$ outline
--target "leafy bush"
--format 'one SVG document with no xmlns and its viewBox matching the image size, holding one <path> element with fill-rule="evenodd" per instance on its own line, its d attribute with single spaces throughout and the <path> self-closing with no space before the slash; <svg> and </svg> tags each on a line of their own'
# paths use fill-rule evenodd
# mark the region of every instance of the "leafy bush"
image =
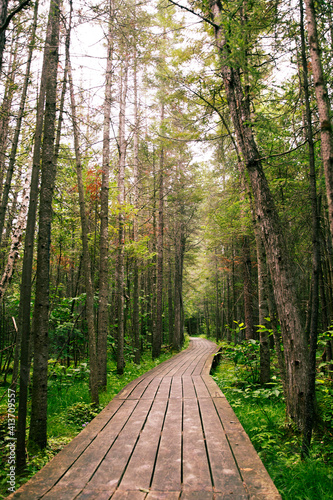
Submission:
<svg viewBox="0 0 333 500">
<path fill-rule="evenodd" d="M 103 405 L 94 405 L 96 404 L 77 402 L 67 409 L 66 421 L 70 424 L 80 428 L 85 427 L 91 420 L 97 416 L 99 412 L 103 409 Z"/>
<path fill-rule="evenodd" d="M 278 374 L 274 372 L 276 365 L 276 359 L 272 358 L 272 369 L 273 375 L 270 383 L 262 387 L 255 381 L 255 358 L 256 348 L 252 349 L 252 343 L 245 342 L 233 346 L 222 343 L 222 359 L 220 364 L 214 372 L 214 378 L 224 393 L 252 442 L 284 500 L 330 500 L 332 496 L 333 464 L 333 384 L 319 369 L 317 379 L 317 398 L 319 422 L 314 432 L 310 455 L 306 460 L 301 460 L 300 452 L 301 448 L 301 437 L 295 430 L 292 424 L 286 422 L 285 404 Z"/>
</svg>

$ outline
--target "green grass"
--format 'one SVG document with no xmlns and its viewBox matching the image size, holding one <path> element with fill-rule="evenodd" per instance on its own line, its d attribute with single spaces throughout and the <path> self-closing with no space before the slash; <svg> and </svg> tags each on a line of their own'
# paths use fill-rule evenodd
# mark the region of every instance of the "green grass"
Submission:
<svg viewBox="0 0 333 500">
<path fill-rule="evenodd" d="M 87 364 L 83 363 L 77 368 L 72 367 L 68 368 L 50 362 L 48 390 L 48 445 L 44 451 L 29 451 L 26 470 L 21 475 L 16 477 L 16 489 L 29 479 L 80 432 L 113 398 L 122 388 L 132 381 L 172 356 L 172 352 L 165 350 L 158 359 L 152 361 L 150 352 L 145 352 L 142 356 L 139 366 L 132 361 L 126 362 L 124 374 L 120 376 L 116 372 L 116 363 L 112 359 L 108 363 L 108 384 L 106 392 L 100 392 L 100 407 L 91 406 L 88 386 L 89 374 Z M 5 444 L 5 440 L 8 433 L 6 414 L 7 408 L 5 396 L 0 403 L 0 438 L 4 445 L 0 449 L 0 498 L 5 498 L 8 494 L 7 488 L 8 460 L 8 448 Z M 8 383 L 6 387 L 2 386 L 1 395 L 7 391 Z M 187 338 L 184 348 L 188 346 Z"/>
<path fill-rule="evenodd" d="M 331 500 L 333 496 L 333 430 L 329 418 L 325 418 L 327 408 L 322 405 L 325 400 L 319 391 L 318 400 L 320 418 L 315 429 L 310 454 L 307 459 L 301 460 L 300 454 L 301 444 L 301 437 L 286 420 L 285 406 L 281 388 L 278 378 L 274 376 L 271 384 L 263 388 L 252 381 L 255 376 L 255 366 L 231 349 L 228 350 L 214 373 L 214 378 L 230 403 L 257 451 L 280 493 L 284 500 Z"/>
</svg>

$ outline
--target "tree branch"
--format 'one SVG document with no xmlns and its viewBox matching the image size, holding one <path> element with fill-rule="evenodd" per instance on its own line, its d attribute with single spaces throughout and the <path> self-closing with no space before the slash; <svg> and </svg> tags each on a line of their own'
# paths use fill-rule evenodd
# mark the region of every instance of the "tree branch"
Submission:
<svg viewBox="0 0 333 500">
<path fill-rule="evenodd" d="M 23 0 L 17 7 L 13 9 L 13 10 L 7 17 L 4 23 L 0 28 L 0 33 L 6 30 L 9 24 L 13 17 L 31 2 L 31 0 Z"/>
<path fill-rule="evenodd" d="M 167 0 L 171 3 L 176 6 L 189 12 L 198 17 L 202 20 L 206 22 L 216 29 L 219 29 L 220 27 L 209 19 L 205 17 L 191 9 L 180 4 L 172 0 Z"/>
</svg>

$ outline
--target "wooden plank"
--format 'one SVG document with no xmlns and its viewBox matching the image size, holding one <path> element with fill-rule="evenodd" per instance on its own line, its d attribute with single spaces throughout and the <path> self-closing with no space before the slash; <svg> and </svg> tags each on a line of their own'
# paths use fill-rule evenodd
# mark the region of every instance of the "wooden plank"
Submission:
<svg viewBox="0 0 333 500">
<path fill-rule="evenodd" d="M 192 378 L 196 394 L 198 399 L 205 398 L 210 398 L 210 395 L 208 390 L 201 376 L 192 376 Z"/>
<path fill-rule="evenodd" d="M 178 500 L 180 497 L 180 491 L 178 492 L 173 491 L 169 492 L 155 491 L 150 491 L 146 498 L 146 500 Z"/>
<path fill-rule="evenodd" d="M 243 498 L 246 493 L 238 468 L 236 464 L 226 437 L 220 420 L 212 400 L 207 398 L 199 400 L 201 416 L 203 424 L 210 465 L 215 491 L 236 495 L 236 498 Z"/>
<path fill-rule="evenodd" d="M 125 490 L 142 489 L 149 490 L 151 480 L 161 432 L 168 400 L 155 400 L 152 407 L 145 425 L 142 431 L 138 442 L 119 486 L 119 490 Z"/>
<path fill-rule="evenodd" d="M 151 402 L 146 400 L 140 400 L 125 425 L 121 430 L 109 451 L 105 456 L 99 467 L 87 485 L 88 488 L 94 489 L 102 486 L 110 490 L 116 489 L 130 457 L 151 406 Z M 130 400 L 126 400 L 127 403 L 133 402 Z"/>
<path fill-rule="evenodd" d="M 183 431 L 183 490 L 198 490 L 203 491 L 212 489 L 212 484 L 206 451 L 197 401 L 192 399 L 185 399 L 184 404 Z"/>
<path fill-rule="evenodd" d="M 117 401 L 113 400 L 93 421 L 89 423 L 85 429 L 79 434 L 67 445 L 47 464 L 32 478 L 14 493 L 9 496 L 10 499 L 22 498 L 28 500 L 34 500 L 42 496 L 51 489 L 76 460 L 89 446 L 95 439 L 99 433 L 108 423 L 122 406 L 124 401 Z"/>
<path fill-rule="evenodd" d="M 227 438 L 231 447 L 236 461 L 246 487 L 251 499 L 262 500 L 266 499 L 273 500 L 280 500 L 281 497 L 273 482 L 263 464 L 260 458 L 232 409 L 226 400 L 218 397 L 214 402 L 226 433 Z"/>
<path fill-rule="evenodd" d="M 176 398 L 181 399 L 182 399 L 183 395 L 182 386 L 182 380 L 180 376 L 174 376 L 172 379 L 171 388 L 169 398 L 172 399 Z"/>
<path fill-rule="evenodd" d="M 186 399 L 194 399 L 196 398 L 196 394 L 194 388 L 192 378 L 191 376 L 186 375 L 182 377 L 183 389 L 183 398 Z"/>
<path fill-rule="evenodd" d="M 180 491 L 181 487 L 181 445 L 182 423 L 182 401 L 179 399 L 170 399 L 168 405 L 159 448 L 151 487 L 152 491 L 163 491 L 167 492 L 174 491 Z"/>
<path fill-rule="evenodd" d="M 90 479 L 111 447 L 113 443 L 117 438 L 122 429 L 135 410 L 137 405 L 136 401 L 126 400 L 122 406 L 122 411 L 117 412 L 114 417 L 114 418 L 109 421 L 107 426 L 102 430 L 94 441 L 66 472 L 57 485 L 58 488 L 73 487 L 83 489 Z"/>
<path fill-rule="evenodd" d="M 147 492 L 142 491 L 138 490 L 121 491 L 117 490 L 112 496 L 112 500 L 142 500 L 146 498 Z M 98 496 L 98 499 L 96 496 L 96 500 L 100 500 Z"/>
<path fill-rule="evenodd" d="M 164 377 L 160 385 L 156 394 L 155 399 L 160 399 L 160 398 L 164 399 L 168 399 L 170 391 L 170 389 L 172 378 L 170 377 Z"/>
<path fill-rule="evenodd" d="M 239 496 L 235 496 L 232 492 L 228 493 L 217 492 L 216 494 L 215 492 L 214 500 L 249 500 L 249 498 L 248 494 L 243 495 Z M 270 498 L 265 499 L 268 500 L 270 500 Z"/>
<path fill-rule="evenodd" d="M 74 499 L 77 500 L 92 500 L 96 499 L 101 500 L 109 500 L 113 492 L 106 489 L 104 489 L 92 490 L 88 488 L 86 488 Z M 57 500 L 62 500 L 62 496 L 58 496 L 58 499 L 54 499 Z"/>
<path fill-rule="evenodd" d="M 214 494 L 213 492 L 205 491 L 183 491 L 181 496 L 181 500 L 214 500 Z M 237 497 L 233 500 L 238 500 Z"/>
<path fill-rule="evenodd" d="M 73 500 L 80 494 L 81 490 L 82 489 L 73 488 L 69 487 L 65 488 L 58 488 L 56 485 L 54 488 L 45 495 L 42 497 L 48 500 Z"/>
<path fill-rule="evenodd" d="M 152 379 L 144 392 L 141 397 L 141 399 L 149 399 L 151 400 L 155 398 L 156 394 L 162 380 L 163 379 L 159 376 L 156 376 L 156 377 Z"/>
<path fill-rule="evenodd" d="M 220 397 L 225 398 L 225 396 L 216 383 L 209 375 L 202 375 L 202 378 L 204 382 L 211 397 L 214 398 Z"/>
<path fill-rule="evenodd" d="M 151 382 L 153 380 L 149 377 L 147 377 L 141 381 L 140 384 L 138 384 L 128 396 L 127 399 L 140 399 L 144 393 Z"/>
</svg>

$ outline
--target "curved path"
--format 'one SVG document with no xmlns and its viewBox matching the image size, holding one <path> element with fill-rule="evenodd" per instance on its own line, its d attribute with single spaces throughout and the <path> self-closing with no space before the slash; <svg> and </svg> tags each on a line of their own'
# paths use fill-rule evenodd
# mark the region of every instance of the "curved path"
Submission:
<svg viewBox="0 0 333 500">
<path fill-rule="evenodd" d="M 244 430 L 224 396 L 209 374 L 214 354 L 218 351 L 215 343 L 202 339 L 192 339 L 189 348 L 151 370 L 125 387 L 97 417 L 68 445 L 28 482 L 8 498 L 62 500 L 86 499 L 107 500 L 153 500 L 228 500 L 259 499 L 276 500 L 281 498 Z"/>
</svg>

